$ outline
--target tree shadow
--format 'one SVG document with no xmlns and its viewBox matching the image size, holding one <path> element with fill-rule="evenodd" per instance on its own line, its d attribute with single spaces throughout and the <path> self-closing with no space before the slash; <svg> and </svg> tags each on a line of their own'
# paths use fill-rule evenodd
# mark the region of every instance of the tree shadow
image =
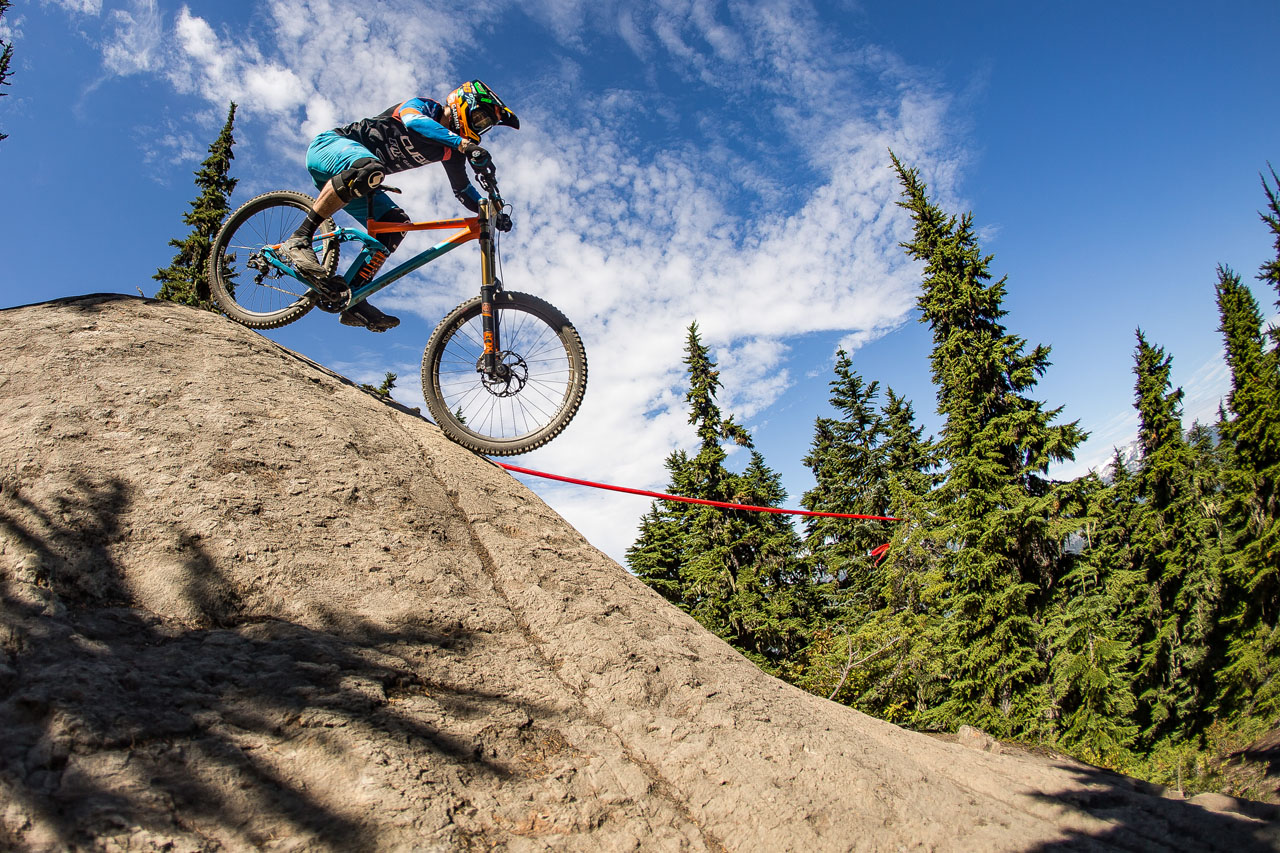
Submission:
<svg viewBox="0 0 1280 853">
<path fill-rule="evenodd" d="M 302 838 L 309 848 L 363 850 L 377 847 L 371 823 L 356 810 L 335 808 L 335 792 L 308 788 L 321 774 L 296 765 L 326 751 L 338 776 L 399 744 L 401 758 L 469 779 L 503 780 L 521 769 L 451 722 L 463 713 L 492 716 L 514 708 L 529 721 L 556 713 L 457 684 L 427 683 L 401 653 L 464 652 L 470 636 L 458 628 L 421 622 L 389 629 L 338 613 L 322 614 L 322 630 L 244 612 L 236 588 L 194 537 L 184 537 L 182 570 L 173 579 L 196 618 L 185 623 L 147 611 L 134 600 L 111 551 L 134 495 L 123 479 L 81 476 L 56 496 L 33 496 L 12 481 L 0 480 L 0 727 L 0 846 L 9 849 L 70 849 L 116 835 L 148 834 L 158 843 L 258 847 L 283 837 Z"/>
<path fill-rule="evenodd" d="M 1071 831 L 1065 839 L 1028 848 L 1028 853 L 1055 853 L 1059 851 L 1112 850 L 1229 851 L 1233 853 L 1280 850 L 1280 825 L 1276 808 L 1265 804 L 1243 804 L 1253 813 L 1246 815 L 1211 811 L 1188 801 L 1161 797 L 1163 790 L 1158 786 L 1105 770 L 1072 764 L 1057 764 L 1086 785 L 1085 789 L 1039 794 L 1036 798 L 1062 808 L 1086 814 L 1110 825 L 1102 832 Z"/>
<path fill-rule="evenodd" d="M 1280 776 L 1280 740 L 1274 731 L 1267 736 L 1250 746 L 1230 754 L 1229 761 L 1242 761 L 1262 767 L 1266 778 L 1273 781 Z"/>
</svg>

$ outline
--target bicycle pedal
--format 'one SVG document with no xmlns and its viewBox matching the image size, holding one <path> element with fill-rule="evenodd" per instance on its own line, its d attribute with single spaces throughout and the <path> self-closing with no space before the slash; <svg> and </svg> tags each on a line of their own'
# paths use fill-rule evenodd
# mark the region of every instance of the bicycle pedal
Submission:
<svg viewBox="0 0 1280 853">
<path fill-rule="evenodd" d="M 327 281 L 324 288 L 312 284 L 311 286 L 316 295 L 316 304 L 321 310 L 331 313 L 340 313 L 346 309 L 350 300 L 350 290 L 345 280 L 339 276 L 331 276 Z"/>
</svg>

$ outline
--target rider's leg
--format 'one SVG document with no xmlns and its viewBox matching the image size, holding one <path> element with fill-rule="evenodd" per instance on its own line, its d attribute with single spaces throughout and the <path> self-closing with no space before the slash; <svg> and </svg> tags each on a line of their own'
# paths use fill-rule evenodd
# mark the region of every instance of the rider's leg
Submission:
<svg viewBox="0 0 1280 853">
<path fill-rule="evenodd" d="M 295 232 L 293 236 L 311 238 L 322 221 L 335 215 L 345 204 L 329 181 L 326 181 L 312 206 L 312 210 L 304 221 Z"/>
<path fill-rule="evenodd" d="M 366 246 L 349 272 L 349 284 L 353 290 L 372 280 L 387 258 L 403 241 L 406 232 L 387 232 L 377 235 L 377 239 L 386 247 L 386 251 L 375 251 Z M 366 200 L 368 204 L 354 201 L 345 208 L 356 219 L 368 218 L 368 209 L 372 206 L 375 221 L 384 222 L 408 223 L 412 220 L 403 210 L 392 202 L 386 192 L 377 192 Z M 346 325 L 366 327 L 373 331 L 385 331 L 399 324 L 398 318 L 384 313 L 366 301 L 360 301 L 341 314 L 341 322 Z"/>
<path fill-rule="evenodd" d="M 364 157 L 357 160 L 348 168 L 337 173 L 324 183 L 309 215 L 295 232 L 294 237 L 311 237 L 321 221 L 345 205 L 349 207 L 352 202 L 369 197 L 375 194 L 386 195 L 378 189 L 386 173 L 385 166 L 373 157 Z"/>
<path fill-rule="evenodd" d="M 308 148 L 307 166 L 320 192 L 306 218 L 282 248 L 282 254 L 307 281 L 334 299 L 340 294 L 339 282 L 330 283 L 326 272 L 317 259 L 312 245 L 314 234 L 320 223 L 337 212 L 343 205 L 361 196 L 370 194 L 381 181 L 385 170 L 365 147 L 328 130 L 316 137 Z"/>
</svg>

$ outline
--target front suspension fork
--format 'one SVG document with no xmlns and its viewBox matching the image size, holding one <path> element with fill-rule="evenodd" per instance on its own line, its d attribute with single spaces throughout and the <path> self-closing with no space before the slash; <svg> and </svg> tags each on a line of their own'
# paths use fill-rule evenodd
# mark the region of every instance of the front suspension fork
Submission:
<svg viewBox="0 0 1280 853">
<path fill-rule="evenodd" d="M 503 368 L 500 361 L 501 345 L 499 324 L 494 310 L 495 297 L 502 285 L 495 276 L 494 261 L 494 243 L 492 225 L 493 217 L 489 201 L 481 201 L 479 220 L 482 274 L 481 301 L 482 328 L 484 341 L 484 351 L 479 367 L 488 378 L 501 379 L 500 373 Z"/>
<path fill-rule="evenodd" d="M 481 310 L 484 345 L 484 351 L 481 362 L 484 374 L 490 377 L 495 377 L 500 368 L 499 356 L 500 350 L 500 330 L 494 311 L 494 299 L 499 288 L 494 284 L 485 283 L 481 288 L 481 295 L 482 303 Z"/>
</svg>

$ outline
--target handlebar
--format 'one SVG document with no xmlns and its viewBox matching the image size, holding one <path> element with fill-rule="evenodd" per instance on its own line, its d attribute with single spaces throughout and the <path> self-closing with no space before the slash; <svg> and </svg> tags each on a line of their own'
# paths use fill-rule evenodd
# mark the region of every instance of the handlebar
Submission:
<svg viewBox="0 0 1280 853">
<path fill-rule="evenodd" d="M 496 170 L 491 160 L 482 167 L 476 167 L 474 163 L 472 165 L 478 182 L 487 194 L 497 211 L 501 211 L 504 205 L 498 186 L 496 176 Z"/>
</svg>

